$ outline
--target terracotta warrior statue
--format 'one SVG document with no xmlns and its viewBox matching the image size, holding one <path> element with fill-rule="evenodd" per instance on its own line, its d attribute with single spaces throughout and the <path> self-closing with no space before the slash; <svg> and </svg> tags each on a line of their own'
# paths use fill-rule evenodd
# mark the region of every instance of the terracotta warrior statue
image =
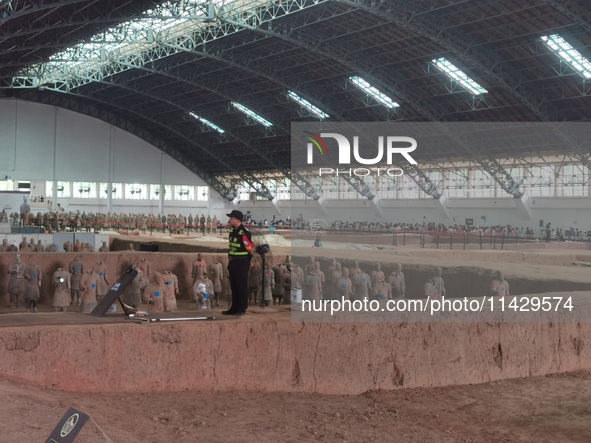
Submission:
<svg viewBox="0 0 591 443">
<path fill-rule="evenodd" d="M 503 297 L 510 296 L 509 289 L 509 283 L 505 280 L 505 276 L 503 272 L 499 270 L 496 274 L 496 278 L 491 283 L 490 288 L 490 292 L 489 290 L 490 295 Z"/>
<path fill-rule="evenodd" d="M 71 300 L 72 304 L 77 306 L 80 305 L 81 298 L 82 294 L 81 284 L 81 280 L 84 273 L 84 265 L 81 261 L 79 256 L 76 256 L 70 263 L 68 269 L 72 277 L 69 278 L 70 282 L 69 286 L 71 290 Z"/>
<path fill-rule="evenodd" d="M 193 278 L 193 286 L 197 280 L 202 280 L 203 276 L 207 274 L 206 264 L 203 258 L 201 253 L 198 253 L 196 260 L 192 263 L 192 271 L 191 275 Z"/>
<path fill-rule="evenodd" d="M 331 290 L 329 295 L 330 299 L 335 299 L 340 300 L 341 298 L 339 295 L 339 280 L 343 274 L 341 263 L 335 261 L 334 269 L 330 275 L 330 282 Z M 349 290 L 351 289 L 349 285 Z M 348 280 L 348 274 L 347 277 Z M 348 294 L 347 297 L 348 300 Z"/>
<path fill-rule="evenodd" d="M 281 304 L 284 294 L 284 288 L 281 283 L 283 274 L 288 270 L 283 264 L 280 263 L 273 266 L 272 268 L 274 276 L 274 287 L 272 292 L 273 300 L 273 304 Z"/>
<path fill-rule="evenodd" d="M 143 272 L 137 266 L 133 266 L 133 269 L 137 271 L 137 274 L 129 285 L 125 290 L 121 296 L 122 302 L 134 308 L 136 308 L 142 303 L 141 296 L 140 280 L 143 279 Z"/>
<path fill-rule="evenodd" d="M 151 277 L 151 265 L 149 261 L 145 258 L 142 258 L 139 263 L 139 267 L 145 277 Z"/>
<path fill-rule="evenodd" d="M 62 268 L 58 268 L 53 275 L 53 284 L 55 287 L 51 305 L 55 312 L 66 312 L 70 304 L 72 304 L 72 295 L 74 291 L 71 290 L 70 281 L 70 273 Z M 80 300 L 78 296 L 78 305 Z M 80 291 L 77 290 L 78 295 Z"/>
<path fill-rule="evenodd" d="M 446 294 L 445 284 L 443 279 L 442 276 L 442 268 L 438 267 L 436 269 L 436 274 L 432 279 L 435 286 L 435 295 L 438 296 L 445 296 Z"/>
<path fill-rule="evenodd" d="M 211 299 L 214 293 L 214 286 L 212 281 L 208 277 L 206 273 L 202 279 L 196 281 L 193 287 L 193 297 L 196 302 L 196 306 L 198 310 L 207 310 L 211 309 Z"/>
<path fill-rule="evenodd" d="M 274 273 L 272 269 L 269 265 L 265 265 L 265 274 L 264 289 L 262 286 L 262 278 L 259 282 L 259 292 L 262 296 L 264 301 L 265 306 L 268 306 L 273 299 L 273 291 L 275 287 L 275 282 Z"/>
<path fill-rule="evenodd" d="M 305 291 L 303 297 L 304 299 L 314 301 L 318 301 L 322 298 L 322 294 L 320 278 L 315 268 L 312 269 L 308 268 L 303 287 Z"/>
<path fill-rule="evenodd" d="M 36 246 L 35 247 L 35 252 L 44 252 L 45 250 L 44 246 L 42 245 L 42 241 L 40 240 L 38 240 L 38 242 Z"/>
<path fill-rule="evenodd" d="M 20 298 L 24 292 L 24 278 L 25 264 L 21 260 L 20 254 L 17 254 L 12 262 L 8 265 L 8 273 L 10 277 L 8 285 L 8 292 L 10 296 L 10 303 L 12 308 L 20 307 Z"/>
<path fill-rule="evenodd" d="M 24 286 L 24 296 L 26 304 L 29 308 L 30 312 L 37 312 L 37 306 L 40 296 L 39 289 L 41 285 L 42 277 L 40 267 L 31 261 L 24 271 L 24 277 L 25 281 Z"/>
<path fill-rule="evenodd" d="M 93 271 L 83 274 L 81 281 L 82 296 L 81 299 L 80 312 L 84 313 L 88 313 L 92 311 L 97 304 L 97 292 L 101 281 L 101 277 Z"/>
<path fill-rule="evenodd" d="M 381 264 L 379 263 L 375 263 L 376 268 L 371 273 L 371 282 L 374 287 L 377 282 L 384 282 L 385 280 L 385 275 L 381 268 Z"/>
<path fill-rule="evenodd" d="M 352 283 L 349 277 L 349 269 L 345 267 L 342 271 L 342 275 L 336 279 L 336 290 L 335 299 L 340 301 L 343 297 L 346 300 L 351 300 L 354 296 L 352 289 Z"/>
<path fill-rule="evenodd" d="M 382 280 L 381 281 L 377 281 L 373 287 L 375 296 L 376 299 L 381 300 L 388 300 L 392 299 L 392 291 L 391 286 L 387 283 Z"/>
<path fill-rule="evenodd" d="M 359 269 L 354 275 L 352 279 L 353 289 L 354 294 L 354 299 L 360 300 L 369 299 L 372 288 L 370 277 L 363 270 Z"/>
<path fill-rule="evenodd" d="M 165 271 L 163 274 L 166 290 L 164 296 L 164 310 L 168 312 L 172 312 L 177 310 L 177 303 L 176 296 L 180 295 L 179 289 L 178 280 L 177 276 L 170 271 Z"/>
<path fill-rule="evenodd" d="M 401 264 L 397 264 L 395 269 L 388 278 L 388 282 L 392 288 L 392 292 L 393 298 L 398 299 L 406 297 L 406 291 L 405 278 L 403 273 Z"/>
<path fill-rule="evenodd" d="M 219 307 L 219 300 L 221 296 L 222 292 L 223 265 L 219 261 L 218 257 L 214 255 L 213 263 L 208 266 L 208 274 L 209 278 L 212 282 L 214 289 L 214 298 L 213 302 L 215 307 Z"/>
<path fill-rule="evenodd" d="M 153 276 L 153 280 L 144 290 L 144 297 L 148 300 L 149 308 L 150 312 L 164 312 L 164 299 L 166 290 L 166 286 L 162 274 L 158 272 L 154 272 Z"/>
<path fill-rule="evenodd" d="M 94 264 L 92 269 L 95 273 L 99 275 L 100 279 L 99 285 L 97 289 L 97 300 L 101 300 L 104 295 L 106 294 L 109 289 L 109 283 L 107 279 L 107 266 L 101 261 L 99 261 Z"/>
<path fill-rule="evenodd" d="M 260 262 L 260 256 L 256 255 L 251 261 L 248 280 L 248 286 L 249 300 L 251 295 L 253 296 L 253 302 L 256 306 L 259 292 L 259 287 L 261 279 L 262 274 Z"/>
<path fill-rule="evenodd" d="M 292 279 L 291 268 L 291 264 L 286 265 L 286 271 L 283 275 L 281 284 L 283 285 L 284 289 L 284 296 L 282 302 L 283 305 L 287 305 L 291 304 L 291 285 Z"/>
</svg>

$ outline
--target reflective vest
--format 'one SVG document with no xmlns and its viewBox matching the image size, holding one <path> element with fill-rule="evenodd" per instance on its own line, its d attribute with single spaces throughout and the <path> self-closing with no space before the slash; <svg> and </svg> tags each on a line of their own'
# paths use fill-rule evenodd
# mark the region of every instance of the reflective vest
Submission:
<svg viewBox="0 0 591 443">
<path fill-rule="evenodd" d="M 254 245 L 251 240 L 251 234 L 249 230 L 242 225 L 237 228 L 231 228 L 229 235 L 229 249 L 228 256 L 248 256 Z"/>
</svg>

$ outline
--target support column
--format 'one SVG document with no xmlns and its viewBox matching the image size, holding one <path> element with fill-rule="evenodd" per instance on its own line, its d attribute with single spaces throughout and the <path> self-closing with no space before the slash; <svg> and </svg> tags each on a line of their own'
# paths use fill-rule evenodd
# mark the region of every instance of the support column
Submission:
<svg viewBox="0 0 591 443">
<path fill-rule="evenodd" d="M 448 219 L 450 218 L 450 214 L 449 209 L 447 205 L 447 198 L 445 195 L 441 195 L 438 199 L 434 199 L 434 204 L 441 217 Z"/>
<path fill-rule="evenodd" d="M 328 214 L 326 207 L 326 200 L 324 197 L 320 196 L 318 200 L 315 201 L 319 204 L 319 208 L 324 216 L 327 216 Z"/>
<path fill-rule="evenodd" d="M 57 151 L 57 117 L 58 109 L 57 106 L 54 110 L 54 125 L 53 148 L 53 183 L 52 188 L 53 190 L 52 204 L 51 206 L 52 212 L 57 212 Z"/>
<path fill-rule="evenodd" d="M 276 194 L 272 201 L 274 208 L 278 215 L 281 215 L 281 210 L 278 203 L 279 203 L 279 200 Z"/>
<path fill-rule="evenodd" d="M 107 195 L 107 213 L 113 214 L 112 205 L 112 200 L 113 194 L 112 192 L 114 176 L 114 172 L 113 170 L 114 166 L 113 141 L 112 142 L 113 136 L 113 128 L 114 127 L 110 126 L 109 131 L 109 161 L 108 172 Z"/>
<path fill-rule="evenodd" d="M 164 214 L 164 191 L 163 177 L 165 154 L 161 152 L 160 183 L 159 204 L 159 214 L 162 215 Z"/>
<path fill-rule="evenodd" d="M 530 207 L 529 208 L 530 202 L 530 198 L 528 194 L 524 194 L 519 198 L 514 198 L 515 205 L 519 213 L 524 220 L 532 220 L 532 213 Z"/>
<path fill-rule="evenodd" d="M 368 199 L 366 204 L 364 201 L 364 204 L 369 205 L 373 211 L 378 217 L 383 218 L 383 214 L 380 203 L 380 198 L 377 196 L 370 200 Z"/>
</svg>

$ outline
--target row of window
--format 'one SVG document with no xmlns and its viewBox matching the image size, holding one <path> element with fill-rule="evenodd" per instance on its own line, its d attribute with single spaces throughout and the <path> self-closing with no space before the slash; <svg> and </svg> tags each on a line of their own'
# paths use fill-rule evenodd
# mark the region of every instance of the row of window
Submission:
<svg viewBox="0 0 591 443">
<path fill-rule="evenodd" d="M 176 185 L 140 184 L 135 183 L 131 184 L 113 183 L 111 187 L 112 199 L 145 200 L 159 200 L 161 196 L 160 194 L 163 187 L 164 196 L 164 200 L 197 201 L 208 201 L 208 186 Z M 109 190 L 108 183 L 84 182 L 72 182 L 58 181 L 55 193 L 53 187 L 53 182 L 46 182 L 46 189 L 45 196 L 49 198 L 55 197 L 60 198 L 94 198 L 107 199 Z"/>
<path fill-rule="evenodd" d="M 540 166 L 520 166 L 505 168 L 509 174 L 519 186 L 520 191 L 535 197 L 589 197 L 589 173 L 583 165 L 567 164 L 548 164 Z M 496 198 L 511 197 L 486 171 L 472 168 L 457 168 L 446 170 L 428 170 L 424 173 L 440 194 L 457 198 Z M 396 177 L 368 175 L 361 177 L 374 194 L 381 198 L 408 199 L 430 198 L 408 174 Z M 92 182 L 70 182 L 58 181 L 55 193 L 53 189 L 53 182 L 46 182 L 45 197 L 50 198 L 95 198 L 106 199 L 108 195 L 108 184 Z M 305 179 L 324 197 L 330 199 L 356 199 L 363 198 L 343 176 L 338 177 L 309 175 Z M 132 184 L 112 183 L 111 190 L 113 199 L 144 200 L 160 200 L 161 184 Z M 208 201 L 208 186 L 174 185 L 163 185 L 164 200 L 191 201 Z M 265 177 L 259 180 L 270 193 L 281 200 L 298 199 L 305 199 L 306 195 L 286 178 Z M 248 183 L 244 183 L 236 189 L 238 197 L 243 201 L 263 199 Z M 30 182 L 17 182 L 10 180 L 0 182 L 0 190 L 10 190 L 30 188 Z"/>
<path fill-rule="evenodd" d="M 577 165 L 557 165 L 536 166 L 505 168 L 521 191 L 535 197 L 589 197 L 589 174 L 585 167 Z M 424 173 L 440 194 L 456 198 L 512 198 L 487 172 L 477 169 L 459 168 L 442 172 L 438 170 L 428 170 Z M 371 190 L 373 194 L 381 198 L 411 199 L 432 198 L 420 189 L 418 184 L 407 175 L 395 177 L 369 175 L 360 177 Z M 326 176 L 321 178 L 316 175 L 311 175 L 306 178 L 322 196 L 329 199 L 356 199 L 363 198 L 345 177 Z M 305 194 L 294 186 L 291 193 L 293 199 L 305 199 Z"/>
</svg>

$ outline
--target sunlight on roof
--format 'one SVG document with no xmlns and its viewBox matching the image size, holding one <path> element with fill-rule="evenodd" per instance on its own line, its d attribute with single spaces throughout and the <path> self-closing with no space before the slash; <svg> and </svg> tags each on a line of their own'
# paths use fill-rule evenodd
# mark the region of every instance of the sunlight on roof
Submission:
<svg viewBox="0 0 591 443">
<path fill-rule="evenodd" d="M 288 98 L 289 98 L 300 105 L 306 109 L 311 113 L 320 119 L 326 119 L 330 117 L 330 116 L 315 106 L 292 91 L 288 90 L 287 93 Z"/>
<path fill-rule="evenodd" d="M 83 43 L 70 47 L 51 56 L 47 62 L 24 68 L 15 78 L 23 78 L 31 75 L 38 78 L 38 84 L 78 79 L 80 84 L 90 81 L 95 81 L 114 73 L 109 71 L 109 67 L 114 64 L 131 67 L 139 67 L 151 60 L 146 54 L 150 51 L 157 51 L 157 56 L 164 57 L 182 49 L 186 50 L 185 45 L 194 33 L 209 29 L 219 15 L 253 14 L 258 7 L 272 3 L 271 0 L 213 0 L 206 2 L 199 0 L 169 0 L 152 9 L 145 11 L 142 16 L 96 34 Z"/>
<path fill-rule="evenodd" d="M 374 99 L 386 106 L 387 108 L 392 109 L 400 107 L 400 105 L 392 100 L 391 98 L 381 92 L 376 88 L 372 86 L 366 81 L 360 77 L 357 76 L 349 77 L 349 79 L 352 83 Z"/>
<path fill-rule="evenodd" d="M 215 130 L 221 134 L 225 134 L 225 131 L 210 121 L 192 112 L 189 112 L 189 115 L 194 118 L 201 122 L 207 126 Z"/>
<path fill-rule="evenodd" d="M 569 44 L 558 34 L 553 34 L 555 35 L 543 36 L 540 39 L 549 49 L 563 61 L 585 79 L 591 79 L 591 62 Z"/>
<path fill-rule="evenodd" d="M 253 111 L 244 106 L 240 104 L 235 102 L 231 102 L 232 106 L 233 106 L 240 111 L 248 116 L 252 118 L 266 127 L 270 127 L 274 125 Z"/>
<path fill-rule="evenodd" d="M 444 58 L 440 58 L 430 61 L 434 66 L 450 78 L 458 83 L 473 94 L 478 95 L 487 93 L 488 91 L 481 86 L 461 70 Z"/>
</svg>

